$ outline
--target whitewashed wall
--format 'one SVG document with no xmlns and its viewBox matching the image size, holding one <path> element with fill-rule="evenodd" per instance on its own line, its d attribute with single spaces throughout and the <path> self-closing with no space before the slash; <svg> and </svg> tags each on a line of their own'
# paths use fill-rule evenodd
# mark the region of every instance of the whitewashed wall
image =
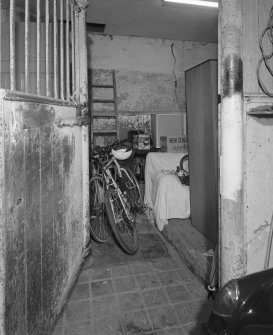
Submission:
<svg viewBox="0 0 273 335">
<path fill-rule="evenodd" d="M 93 69 L 113 69 L 117 71 L 117 80 L 118 110 L 122 113 L 131 112 L 135 113 L 170 112 L 174 112 L 185 111 L 185 94 L 184 71 L 204 61 L 217 58 L 217 44 L 206 44 L 197 42 L 181 41 L 176 41 L 136 37 L 114 36 L 108 36 L 88 33 L 88 42 L 89 66 Z"/>
</svg>

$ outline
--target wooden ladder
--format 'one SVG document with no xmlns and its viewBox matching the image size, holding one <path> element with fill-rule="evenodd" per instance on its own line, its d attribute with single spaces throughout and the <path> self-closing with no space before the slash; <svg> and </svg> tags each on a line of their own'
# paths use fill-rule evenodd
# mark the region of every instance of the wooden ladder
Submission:
<svg viewBox="0 0 273 335">
<path fill-rule="evenodd" d="M 90 124 L 90 141 L 92 147 L 97 145 L 104 146 L 111 144 L 118 139 L 118 121 L 117 102 L 116 81 L 115 70 L 94 70 L 88 69 L 89 87 L 89 106 L 91 123 Z"/>
</svg>

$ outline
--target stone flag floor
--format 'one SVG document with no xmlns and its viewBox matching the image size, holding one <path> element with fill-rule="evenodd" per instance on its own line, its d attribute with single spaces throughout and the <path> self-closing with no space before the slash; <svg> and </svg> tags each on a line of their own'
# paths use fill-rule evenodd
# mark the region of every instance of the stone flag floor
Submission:
<svg viewBox="0 0 273 335">
<path fill-rule="evenodd" d="M 151 224 L 145 216 L 139 216 L 138 221 L 138 230 L 140 238 L 139 252 L 134 256 L 125 255 L 116 245 L 114 241 L 102 245 L 94 243 L 92 248 L 94 263 L 89 268 L 88 259 L 81 272 L 73 292 L 54 330 L 53 335 L 128 335 L 133 334 L 168 335 L 199 335 L 204 334 L 200 323 L 207 320 L 212 301 L 207 299 L 207 293 L 202 284 L 195 277 L 161 235 Z"/>
</svg>

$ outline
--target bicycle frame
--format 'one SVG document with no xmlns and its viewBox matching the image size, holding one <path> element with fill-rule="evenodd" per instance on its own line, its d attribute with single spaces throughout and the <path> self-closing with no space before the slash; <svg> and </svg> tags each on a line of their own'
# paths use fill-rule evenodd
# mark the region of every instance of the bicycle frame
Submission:
<svg viewBox="0 0 273 335">
<path fill-rule="evenodd" d="M 98 154 L 97 156 L 93 156 L 93 157 L 98 164 L 100 169 L 102 170 L 103 176 L 101 177 L 105 178 L 106 184 L 106 188 L 108 189 L 111 187 L 117 191 L 119 196 L 122 198 L 122 205 L 124 206 L 124 210 L 125 210 L 128 217 L 131 217 L 130 212 L 125 204 L 127 200 L 123 193 L 121 191 L 110 169 L 112 165 L 113 166 L 116 166 L 118 174 L 121 178 L 121 169 L 119 164 L 116 158 L 113 156 L 107 161 L 103 162 L 100 158 Z M 97 170 L 96 173 L 97 174 L 101 175 Z"/>
<path fill-rule="evenodd" d="M 122 176 L 121 173 L 121 169 L 119 164 L 115 157 L 113 156 L 106 162 L 102 162 L 99 156 L 94 156 L 94 157 L 103 173 L 106 180 L 107 188 L 110 186 L 112 186 L 115 188 L 117 188 L 117 184 L 114 177 L 113 176 L 111 171 L 110 170 L 111 167 L 114 166 L 117 168 L 117 172 L 120 178 Z M 96 173 L 96 174 L 100 174 L 97 170 Z"/>
<path fill-rule="evenodd" d="M 98 206 L 93 206 L 94 219 L 90 221 L 90 231 L 94 239 L 100 242 L 104 242 L 108 239 L 106 226 L 111 227 L 112 232 L 120 246 L 127 254 L 136 254 L 138 247 L 138 239 L 135 216 L 133 210 L 131 191 L 124 183 L 122 179 L 127 180 L 126 174 L 129 174 L 124 167 L 120 166 L 118 158 L 128 157 L 131 153 L 121 154 L 123 151 L 117 152 L 117 157 L 112 145 L 107 147 L 97 147 L 91 152 L 90 157 L 92 159 L 91 168 L 90 190 L 92 189 L 93 200 L 92 204 L 94 204 L 98 195 Z M 95 187 L 98 186 L 99 191 Z"/>
</svg>

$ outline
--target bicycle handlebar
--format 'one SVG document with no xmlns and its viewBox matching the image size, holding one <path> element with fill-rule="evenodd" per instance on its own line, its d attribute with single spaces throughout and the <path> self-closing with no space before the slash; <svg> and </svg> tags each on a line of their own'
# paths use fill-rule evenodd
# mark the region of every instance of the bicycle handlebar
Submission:
<svg viewBox="0 0 273 335">
<path fill-rule="evenodd" d="M 128 142 L 127 138 L 122 140 L 117 140 L 115 141 L 111 144 L 105 147 L 97 146 L 93 149 L 91 153 L 92 157 L 94 157 L 98 155 L 100 156 L 104 154 L 110 154 L 110 153 L 112 149 L 113 148 L 124 143 Z"/>
</svg>

